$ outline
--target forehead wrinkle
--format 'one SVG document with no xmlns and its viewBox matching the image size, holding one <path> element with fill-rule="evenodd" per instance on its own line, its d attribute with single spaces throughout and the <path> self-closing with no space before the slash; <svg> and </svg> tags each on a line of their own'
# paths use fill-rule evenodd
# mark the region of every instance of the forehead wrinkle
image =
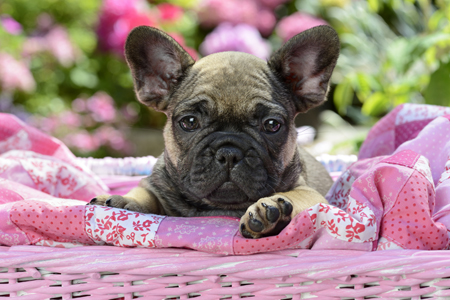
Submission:
<svg viewBox="0 0 450 300">
<path fill-rule="evenodd" d="M 259 105 L 261 105 L 265 107 L 268 107 L 271 111 L 272 112 L 277 112 L 281 114 L 286 114 L 287 112 L 287 110 L 280 104 L 279 103 L 270 101 L 270 100 L 259 98 L 252 102 L 253 105 L 254 103 L 254 108 L 255 108 Z"/>
<path fill-rule="evenodd" d="M 254 105 L 254 99 L 266 99 L 263 101 L 272 102 L 271 90 L 267 78 L 245 74 L 244 76 L 239 76 L 239 78 L 235 78 L 236 82 L 234 84 L 226 83 L 222 84 L 218 83 L 210 86 L 210 94 L 214 95 L 213 99 L 220 103 L 221 108 L 238 113 L 244 109 Z"/>
<path fill-rule="evenodd" d="M 264 69 L 259 69 L 255 72 L 250 72 L 246 74 L 248 78 L 249 78 L 251 82 L 253 87 L 263 90 L 264 90 L 268 89 L 266 88 L 271 85 L 271 73 Z"/>
<path fill-rule="evenodd" d="M 249 85 L 261 87 L 269 85 L 268 78 L 270 71 L 266 63 L 264 61 L 262 65 L 257 66 L 244 60 L 224 60 L 219 63 L 213 64 L 201 64 L 202 68 L 197 68 L 198 81 L 213 86 L 217 88 L 230 87 L 234 89 L 241 87 L 242 88 L 248 87 Z"/>
<path fill-rule="evenodd" d="M 275 101 L 272 94 L 273 88 L 274 75 L 270 70 L 266 62 L 246 54 L 238 53 L 217 53 L 203 58 L 193 65 L 193 69 L 196 75 L 195 86 L 191 90 L 192 97 L 196 97 L 202 94 L 207 95 L 211 102 L 208 108 L 214 113 L 229 118 L 231 114 L 238 116 L 250 111 L 259 103 L 267 104 Z M 280 111 L 276 106 L 272 106 L 271 109 Z"/>
<path fill-rule="evenodd" d="M 174 115 L 177 115 L 185 111 L 187 112 L 192 111 L 192 108 L 197 105 L 203 105 L 207 107 L 205 108 L 211 109 L 211 105 L 213 105 L 213 101 L 208 97 L 203 97 L 206 95 L 202 93 L 200 97 L 200 95 L 196 95 L 196 96 L 189 100 L 183 101 L 179 103 L 178 104 L 175 108 L 174 111 Z"/>
<path fill-rule="evenodd" d="M 268 115 L 278 115 L 283 116 L 287 115 L 287 111 L 285 107 L 280 104 L 265 99 L 259 96 L 257 96 L 252 98 L 248 101 L 242 101 L 241 103 L 234 105 L 230 104 L 227 108 L 219 106 L 216 106 L 218 115 L 221 120 L 226 121 L 232 121 L 236 122 L 239 120 L 244 120 L 245 123 L 252 119 L 253 113 L 257 111 L 260 105 L 268 109 Z"/>
</svg>

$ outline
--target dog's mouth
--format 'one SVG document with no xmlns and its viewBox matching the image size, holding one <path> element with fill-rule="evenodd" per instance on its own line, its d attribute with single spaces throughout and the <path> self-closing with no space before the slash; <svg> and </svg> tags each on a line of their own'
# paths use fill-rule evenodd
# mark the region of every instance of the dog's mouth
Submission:
<svg viewBox="0 0 450 300">
<path fill-rule="evenodd" d="M 234 183 L 230 181 L 227 181 L 220 186 L 212 192 L 206 197 L 209 201 L 224 204 L 240 204 L 248 201 L 249 199 L 247 195 Z"/>
</svg>

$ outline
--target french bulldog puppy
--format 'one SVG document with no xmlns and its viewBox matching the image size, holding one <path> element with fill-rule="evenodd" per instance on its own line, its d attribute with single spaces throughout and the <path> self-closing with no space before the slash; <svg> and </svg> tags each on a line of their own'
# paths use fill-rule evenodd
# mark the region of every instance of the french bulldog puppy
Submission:
<svg viewBox="0 0 450 300">
<path fill-rule="evenodd" d="M 152 27 L 143 26 L 133 29 L 128 37 L 125 48 L 126 59 L 132 72 L 137 98 L 146 105 L 166 114 L 168 119 L 164 129 L 165 151 L 159 158 L 150 176 L 142 180 L 139 185 L 124 196 L 112 195 L 101 195 L 91 200 L 90 205 L 104 205 L 138 212 L 187 217 L 202 216 L 232 216 L 240 218 L 240 232 L 246 238 L 256 238 L 278 234 L 296 214 L 318 203 L 326 203 L 324 196 L 332 184 L 332 180 L 322 165 L 296 144 L 297 133 L 294 123 L 295 116 L 323 103 L 329 88 L 329 80 L 338 58 L 340 45 L 336 32 L 330 26 L 319 26 L 303 32 L 292 38 L 267 61 L 248 54 L 236 52 L 225 52 L 209 55 L 195 62 L 185 50 L 166 33 Z"/>
</svg>

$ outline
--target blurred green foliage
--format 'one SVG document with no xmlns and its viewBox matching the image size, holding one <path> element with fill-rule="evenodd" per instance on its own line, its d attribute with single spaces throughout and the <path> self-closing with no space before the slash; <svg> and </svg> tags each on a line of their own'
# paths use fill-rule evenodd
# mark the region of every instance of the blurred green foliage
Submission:
<svg viewBox="0 0 450 300">
<path fill-rule="evenodd" d="M 332 97 L 338 112 L 358 124 L 370 124 L 396 106 L 405 102 L 445 105 L 450 105 L 450 69 L 449 65 L 450 51 L 450 4 L 449 0 L 432 1 L 394 0 L 338 1 L 324 0 L 313 2 L 297 0 L 297 7 L 323 17 L 338 31 L 341 41 L 342 50 L 332 82 L 336 85 Z"/>
</svg>

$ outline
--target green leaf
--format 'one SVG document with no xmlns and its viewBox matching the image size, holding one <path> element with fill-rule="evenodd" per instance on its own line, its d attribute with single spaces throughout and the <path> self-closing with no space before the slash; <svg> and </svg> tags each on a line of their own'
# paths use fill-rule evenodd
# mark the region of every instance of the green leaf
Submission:
<svg viewBox="0 0 450 300">
<path fill-rule="evenodd" d="M 368 0 L 368 4 L 371 11 L 376 12 L 378 12 L 380 8 L 380 1 L 378 0 Z"/>
<path fill-rule="evenodd" d="M 376 92 L 369 96 L 363 104 L 362 108 L 362 112 L 367 115 L 372 116 L 377 116 L 383 113 L 389 108 L 390 102 L 389 100 L 384 93 L 378 92 Z"/>
<path fill-rule="evenodd" d="M 334 98 L 333 96 L 334 103 L 340 115 L 345 115 L 347 107 L 348 106 L 352 104 L 353 96 L 354 93 L 353 88 L 350 82 L 350 80 L 346 79 L 339 84 L 338 84 L 334 92 Z"/>
<path fill-rule="evenodd" d="M 358 93 L 359 95 L 358 97 L 361 102 L 364 102 L 367 97 L 374 91 L 378 91 L 382 89 L 382 86 L 379 84 L 374 76 L 369 74 L 361 72 L 357 74 L 355 84 L 355 89 Z"/>
<path fill-rule="evenodd" d="M 441 22 L 445 22 L 446 18 L 445 16 L 445 12 L 441 10 L 436 10 L 438 11 L 435 11 L 428 21 L 428 27 L 430 31 L 434 31 L 437 30 Z"/>
<path fill-rule="evenodd" d="M 408 58 L 410 58 L 408 62 L 405 66 L 404 71 L 408 70 L 418 58 L 422 57 L 426 50 L 434 46 L 442 43 L 446 43 L 450 42 L 450 33 L 438 32 L 437 33 L 431 34 L 427 36 L 421 37 L 418 38 L 416 43 L 412 43 L 411 48 L 412 48 Z"/>
<path fill-rule="evenodd" d="M 97 85 L 98 81 L 98 77 L 94 74 L 86 71 L 80 68 L 74 68 L 70 73 L 70 77 L 73 83 L 77 85 L 77 86 L 84 87 L 93 88 Z"/>
<path fill-rule="evenodd" d="M 427 87 L 424 92 L 425 100 L 427 104 L 433 104 L 446 106 L 450 106 L 450 61 L 441 65 L 435 72 L 431 74 L 430 81 Z"/>
<path fill-rule="evenodd" d="M 88 54 L 92 53 L 96 48 L 97 46 L 97 36 L 95 32 L 87 30 L 83 28 L 69 28 L 69 30 L 70 36 L 74 44 L 78 47 L 84 52 Z"/>
<path fill-rule="evenodd" d="M 403 74 L 409 70 L 413 64 L 423 57 L 426 51 L 435 45 L 450 42 L 450 34 L 448 33 L 439 32 L 425 36 L 416 36 L 409 38 L 400 38 L 398 39 L 390 45 L 387 51 L 390 64 L 395 68 L 395 70 L 401 74 Z"/>
</svg>

